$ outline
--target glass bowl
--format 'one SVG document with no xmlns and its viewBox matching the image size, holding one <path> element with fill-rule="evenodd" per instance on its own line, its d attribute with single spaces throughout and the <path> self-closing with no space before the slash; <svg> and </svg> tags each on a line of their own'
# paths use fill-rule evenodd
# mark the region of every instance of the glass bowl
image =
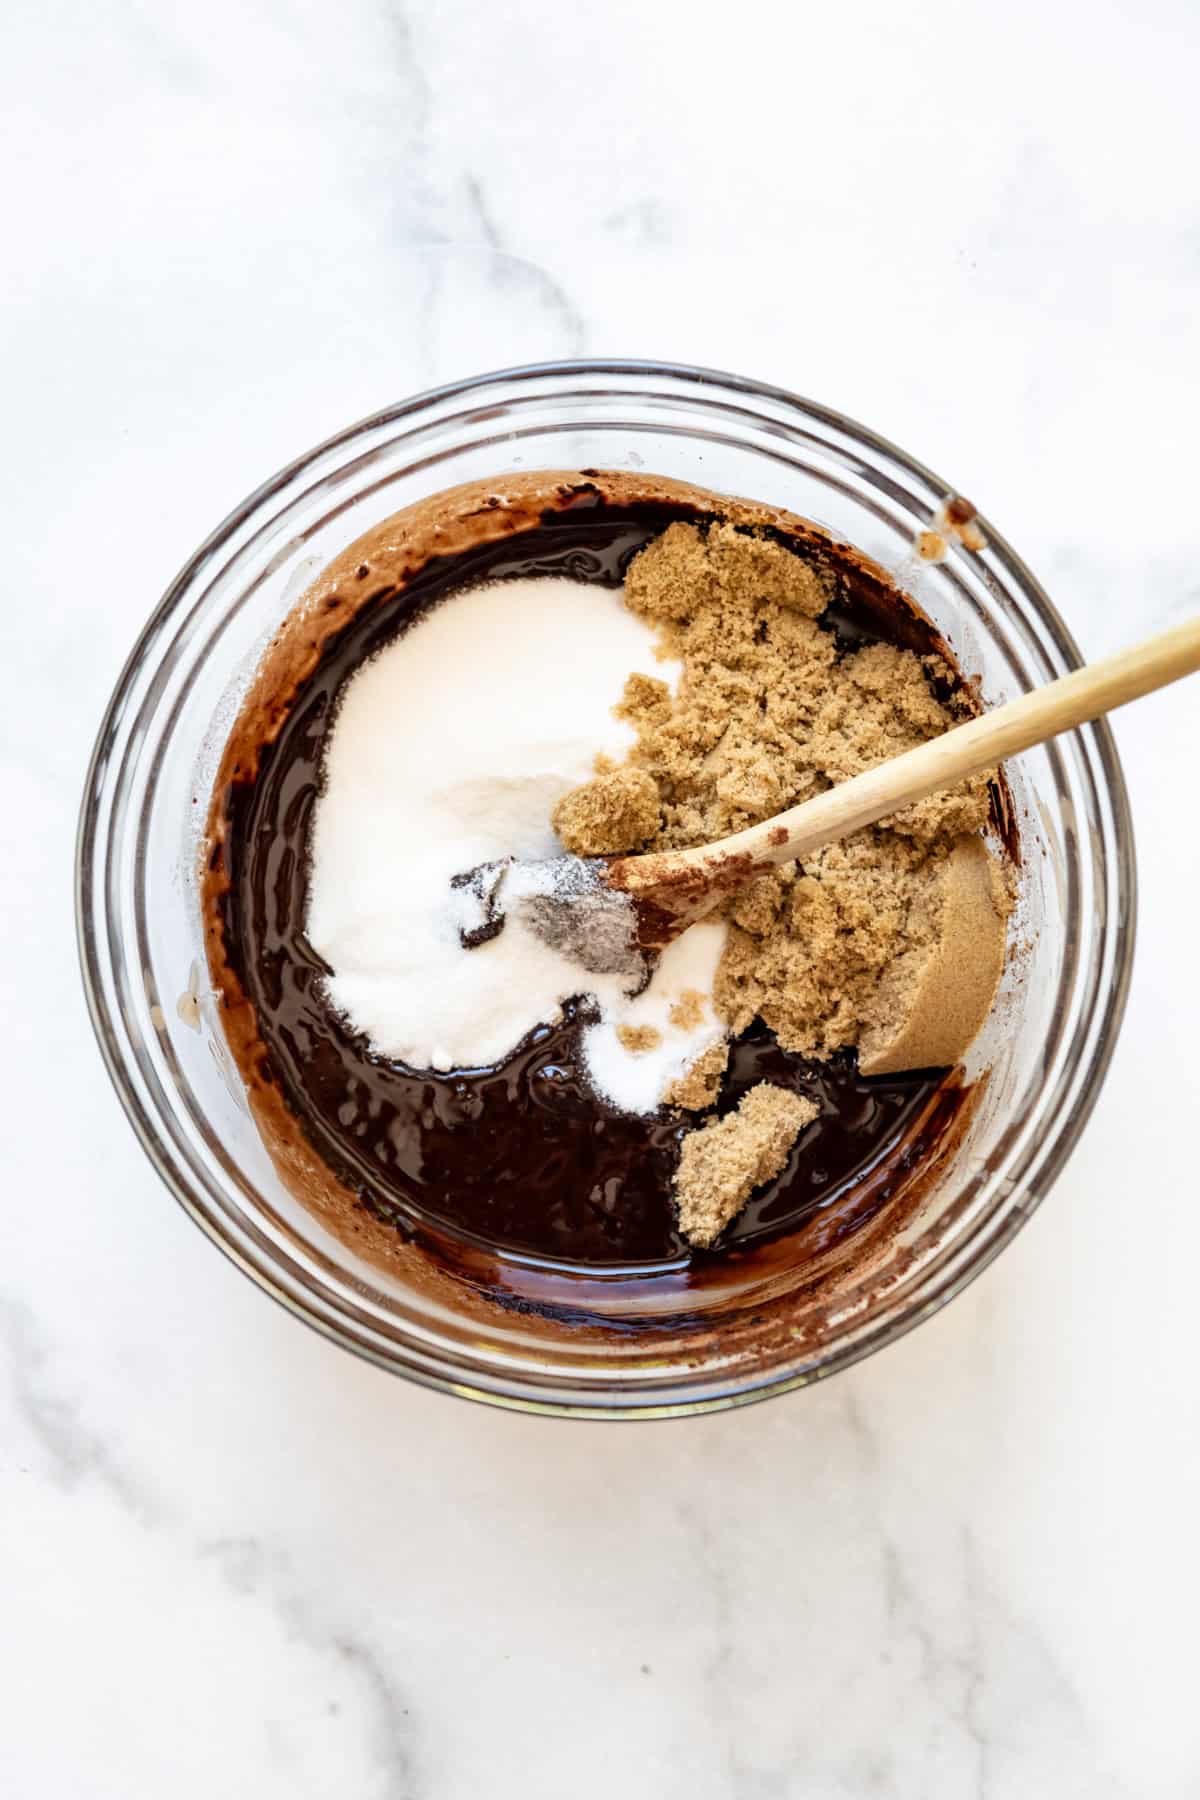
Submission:
<svg viewBox="0 0 1200 1800">
<path fill-rule="evenodd" d="M 283 1185 L 253 1126 L 207 989 L 194 872 L 215 760 L 263 645 L 320 565 L 382 517 L 442 487 L 543 467 L 640 469 L 790 508 L 876 558 L 930 615 L 990 704 L 1004 701 L 1079 664 L 1075 643 L 1031 573 L 983 517 L 981 549 L 950 540 L 943 561 L 924 561 L 914 548 L 953 490 L 894 446 L 829 409 L 753 381 L 697 368 L 640 362 L 572 361 L 518 368 L 443 386 L 358 423 L 268 480 L 201 545 L 154 612 L 130 656 L 104 718 L 86 784 L 78 846 L 77 903 L 82 967 L 92 1016 L 109 1072 L 143 1145 L 172 1192 L 213 1240 L 263 1289 L 336 1342 L 421 1384 L 510 1407 L 575 1416 L 660 1416 L 728 1407 L 804 1385 L 884 1346 L 959 1292 L 1011 1239 L 1048 1190 L 1086 1122 L 1110 1057 L 1124 1005 L 1134 943 L 1135 871 L 1125 788 L 1108 728 L 1096 724 L 1012 761 L 1007 770 L 1020 830 L 1023 896 L 1005 986 L 972 1062 L 988 1072 L 968 1131 L 945 1157 L 919 1210 L 898 1236 L 858 1247 L 831 1285 L 744 1272 L 735 1283 L 738 1330 L 720 1309 L 662 1319 L 643 1331 L 636 1282 L 610 1282 L 587 1330 L 548 1324 L 536 1305 L 448 1295 L 380 1272 L 326 1232 Z M 538 1270 L 525 1267 L 513 1293 L 537 1290 Z"/>
</svg>

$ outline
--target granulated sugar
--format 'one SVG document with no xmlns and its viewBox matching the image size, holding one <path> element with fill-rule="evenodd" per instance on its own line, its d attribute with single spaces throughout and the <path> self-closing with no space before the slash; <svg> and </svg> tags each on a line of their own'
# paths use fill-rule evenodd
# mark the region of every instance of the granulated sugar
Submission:
<svg viewBox="0 0 1200 1800">
<path fill-rule="evenodd" d="M 645 990 L 584 1030 L 583 1043 L 589 1074 L 598 1091 L 620 1109 L 631 1112 L 649 1111 L 705 1049 L 725 1038 L 726 1028 L 713 1011 L 709 998 L 727 938 L 727 923 L 720 919 L 694 924 L 662 953 Z M 622 1032 L 645 1027 L 656 1034 L 647 1049 L 631 1055 Z M 693 995 L 690 1005 L 681 1007 L 684 994 Z"/>
<path fill-rule="evenodd" d="M 665 1022 L 683 987 L 709 990 L 725 927 L 704 927 L 703 954 L 680 945 L 665 958 L 645 995 L 627 1000 L 644 978 L 641 967 L 597 974 L 543 940 L 513 907 L 497 935 L 468 949 L 459 934 L 479 921 L 481 896 L 452 880 L 477 866 L 513 857 L 514 890 L 529 886 L 515 873 L 522 865 L 562 854 L 549 820 L 560 798 L 595 774 L 597 755 L 619 760 L 634 744 L 634 731 L 612 713 L 632 669 L 675 682 L 679 668 L 654 657 L 654 629 L 625 609 L 619 592 L 561 578 L 526 578 L 463 591 L 422 617 L 348 682 L 331 735 L 314 819 L 307 928 L 311 944 L 333 971 L 327 983 L 331 1001 L 380 1054 L 419 1068 L 473 1068 L 499 1061 L 536 1025 L 557 1019 L 564 999 L 593 993 L 607 1022 L 594 1028 L 598 1088 L 632 1111 L 652 1110 L 669 1074 L 718 1034 L 711 1015 L 690 1034 Z M 664 1044 L 652 1057 L 617 1053 L 635 1074 L 620 1082 L 609 1069 L 608 1045 L 621 1021 L 658 1024 L 662 1011 Z M 670 974 L 669 957 L 680 959 L 680 979 Z"/>
</svg>

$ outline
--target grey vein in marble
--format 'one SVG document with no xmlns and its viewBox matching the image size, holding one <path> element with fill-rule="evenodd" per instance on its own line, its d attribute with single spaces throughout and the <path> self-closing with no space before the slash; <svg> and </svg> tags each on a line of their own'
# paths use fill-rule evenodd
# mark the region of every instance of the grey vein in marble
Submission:
<svg viewBox="0 0 1200 1800">
<path fill-rule="evenodd" d="M 552 317 L 565 338 L 570 354 L 581 355 L 585 349 L 587 336 L 584 320 L 564 286 L 543 267 L 514 254 L 503 240 L 488 202 L 482 180 L 478 173 L 468 172 L 465 177 L 465 188 L 470 213 L 485 244 L 506 259 L 506 265 L 501 265 L 497 279 L 510 279 L 528 284 Z M 511 277 L 506 277 L 506 267 L 511 269 Z"/>
<path fill-rule="evenodd" d="M 124 1509 L 146 1524 L 159 1523 L 164 1515 L 157 1499 L 143 1481 L 125 1465 L 111 1445 L 85 1423 L 78 1401 L 63 1394 L 52 1380 L 50 1341 L 39 1329 L 31 1309 L 9 1298 L 0 1297 L 0 1341 L 7 1359 L 16 1410 L 45 1457 L 49 1478 L 67 1492 L 91 1478 L 108 1489 Z"/>
<path fill-rule="evenodd" d="M 312 1597 L 314 1589 L 283 1555 L 254 1536 L 208 1540 L 194 1537 L 180 1512 L 163 1506 L 148 1484 L 82 1416 L 78 1403 L 65 1397 L 52 1379 L 50 1348 L 27 1307 L 0 1298 L 0 1339 L 6 1356 L 17 1413 L 44 1455 L 50 1479 L 70 1493 L 89 1479 L 105 1490 L 142 1528 L 166 1533 L 190 1556 L 213 1562 L 233 1592 L 260 1600 L 276 1611 L 289 1635 L 321 1655 L 331 1657 L 352 1676 L 373 1722 L 374 1753 L 385 1779 L 388 1800 L 415 1800 L 421 1788 L 409 1705 L 381 1655 L 365 1634 L 315 1607 Z"/>
<path fill-rule="evenodd" d="M 254 1536 L 199 1541 L 194 1548 L 197 1555 L 216 1564 L 235 1593 L 261 1598 L 279 1614 L 289 1634 L 319 1653 L 334 1657 L 353 1677 L 366 1699 L 374 1724 L 375 1753 L 386 1776 L 388 1800 L 414 1800 L 421 1788 L 410 1708 L 404 1693 L 392 1678 L 381 1655 L 363 1634 L 350 1631 L 315 1613 L 302 1576 L 285 1557 Z"/>
</svg>

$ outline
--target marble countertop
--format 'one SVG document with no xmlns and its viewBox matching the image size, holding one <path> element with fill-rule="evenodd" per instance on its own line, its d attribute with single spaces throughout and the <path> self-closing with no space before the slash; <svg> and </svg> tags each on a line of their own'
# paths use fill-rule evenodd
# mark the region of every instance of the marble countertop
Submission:
<svg viewBox="0 0 1200 1800">
<path fill-rule="evenodd" d="M 1187 1125 L 1197 1106 L 1195 686 L 1144 703 L 1116 721 L 1140 840 L 1142 932 L 1126 1027 L 1104 1094 L 1075 1157 L 1030 1227 L 969 1293 L 902 1343 L 827 1385 L 727 1417 L 606 1429 L 503 1415 L 404 1386 L 329 1346 L 274 1307 L 201 1239 L 146 1163 L 100 1069 L 75 970 L 70 872 L 77 801 L 98 716 L 137 627 L 195 542 L 263 476 L 340 425 L 436 379 L 569 351 L 691 359 L 765 378 L 838 406 L 897 440 L 973 497 L 1026 556 L 1091 654 L 1200 607 L 1194 418 L 1200 352 L 1199 45 L 1189 0 L 1123 5 L 776 6 L 618 0 L 573 12 L 527 0 L 57 2 L 10 11 L 0 78 L 11 131 L 0 211 L 10 276 L 3 318 L 6 564 L 0 776 L 7 807 L 0 1284 L 0 1792 L 51 1800 L 597 1797 L 637 1800 L 1152 1799 L 1200 1794 L 1194 1639 L 1200 1473 L 1197 1171 Z"/>
</svg>

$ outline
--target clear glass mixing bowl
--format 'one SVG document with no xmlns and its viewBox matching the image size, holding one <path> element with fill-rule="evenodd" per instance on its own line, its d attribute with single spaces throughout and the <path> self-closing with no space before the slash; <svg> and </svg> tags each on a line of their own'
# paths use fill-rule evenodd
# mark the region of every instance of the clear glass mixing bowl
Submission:
<svg viewBox="0 0 1200 1800">
<path fill-rule="evenodd" d="M 883 1346 L 945 1303 L 990 1262 L 1044 1197 L 1081 1131 L 1103 1078 L 1123 1010 L 1134 941 L 1135 869 L 1125 790 L 1110 733 L 1100 723 L 1015 760 L 1008 768 L 1022 837 L 1024 896 L 1016 935 L 1023 941 L 975 1061 L 991 1070 L 969 1132 L 939 1172 L 935 1191 L 899 1240 L 845 1268 L 833 1296 L 807 1297 L 804 1281 L 739 1294 L 741 1317 L 771 1330 L 729 1332 L 720 1317 L 682 1320 L 678 1331 L 640 1333 L 622 1323 L 631 1290 L 607 1289 L 611 1331 L 549 1331 L 533 1311 L 484 1304 L 459 1307 L 377 1271 L 328 1234 L 283 1186 L 252 1124 L 207 991 L 193 869 L 214 761 L 261 647 L 318 567 L 379 519 L 441 487 L 538 467 L 644 469 L 790 508 L 877 558 L 929 613 L 994 704 L 1078 665 L 1077 648 L 1038 582 L 984 518 L 982 551 L 952 543 L 943 562 L 922 562 L 913 547 L 952 489 L 907 455 L 839 414 L 767 385 L 702 369 L 637 362 L 572 361 L 521 368 L 445 385 L 357 424 L 269 479 L 200 546 L 153 614 L 132 652 L 104 718 L 86 785 L 78 848 L 77 901 L 82 966 L 93 1020 L 112 1079 L 148 1155 L 189 1214 L 263 1289 L 336 1342 L 426 1385 L 507 1406 L 558 1414 L 623 1417 L 695 1412 L 742 1403 L 806 1384 Z"/>
</svg>

